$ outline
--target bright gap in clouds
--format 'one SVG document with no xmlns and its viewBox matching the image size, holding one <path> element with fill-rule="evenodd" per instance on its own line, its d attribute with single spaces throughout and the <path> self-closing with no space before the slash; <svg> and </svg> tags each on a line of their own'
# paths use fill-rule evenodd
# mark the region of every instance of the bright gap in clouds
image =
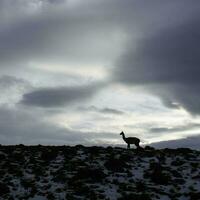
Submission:
<svg viewBox="0 0 200 200">
<path fill-rule="evenodd" d="M 133 136 L 141 138 L 142 143 L 145 144 L 167 140 L 178 139 L 192 135 L 195 135 L 196 131 L 200 130 L 200 126 L 196 126 L 200 121 L 197 117 L 196 120 L 191 119 L 191 115 L 186 112 L 183 108 L 171 109 L 165 107 L 159 98 L 148 94 L 139 89 L 129 88 L 118 85 L 113 85 L 101 92 L 91 100 L 89 104 L 87 102 L 80 107 L 78 105 L 74 108 L 70 109 L 66 108 L 66 112 L 58 113 L 51 117 L 47 118 L 49 121 L 67 129 L 84 132 L 90 132 L 94 136 L 107 132 L 112 134 L 114 136 L 104 139 L 98 140 L 100 145 L 102 141 L 108 144 L 124 144 L 119 134 L 122 130 L 129 136 Z M 164 131 L 158 132 L 159 129 Z"/>
<path fill-rule="evenodd" d="M 44 70 L 45 73 L 45 71 L 48 73 L 61 73 L 67 77 L 73 76 L 82 79 L 84 78 L 90 81 L 90 80 L 101 81 L 105 81 L 107 80 L 109 75 L 108 71 L 105 66 L 103 66 L 96 64 L 91 64 L 91 67 L 88 63 L 88 65 L 74 63 L 58 64 L 60 63 L 55 64 L 47 63 L 31 63 L 29 64 L 30 68 L 32 68 L 38 70 Z"/>
</svg>

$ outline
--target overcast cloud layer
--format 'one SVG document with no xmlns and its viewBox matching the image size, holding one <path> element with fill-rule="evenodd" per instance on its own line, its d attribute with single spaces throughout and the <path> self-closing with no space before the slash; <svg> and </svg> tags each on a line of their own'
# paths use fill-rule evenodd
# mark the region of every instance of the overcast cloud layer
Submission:
<svg viewBox="0 0 200 200">
<path fill-rule="evenodd" d="M 120 62 L 119 70 L 117 68 L 117 76 L 119 80 L 128 84 L 136 84 L 149 85 L 149 89 L 158 90 L 157 95 L 159 95 L 163 98 L 169 98 L 173 102 L 177 102 L 179 103 L 190 112 L 199 114 L 200 110 L 199 109 L 200 99 L 198 94 L 200 82 L 199 76 L 200 74 L 200 57 L 199 59 L 200 50 L 198 46 L 200 33 L 199 22 L 199 15 L 198 18 L 191 19 L 180 25 L 174 26 L 155 33 L 153 36 L 148 37 L 140 40 L 136 50 L 129 49 L 123 58 Z M 162 89 L 162 92 L 158 91 Z"/>
<path fill-rule="evenodd" d="M 36 143 L 53 144 L 65 143 L 70 144 L 119 144 L 123 143 L 118 133 L 122 130 L 129 135 L 140 137 L 147 143 L 172 139 L 186 146 L 193 147 L 193 139 L 186 145 L 185 140 L 175 140 L 183 138 L 198 138 L 200 118 L 200 96 L 199 92 L 200 88 L 200 57 L 199 43 L 200 33 L 199 23 L 200 15 L 200 5 L 199 1 L 171 0 L 163 2 L 156 0 L 147 1 L 143 0 L 83 0 L 1 0 L 0 5 L 0 106 L 0 143 L 12 144 L 20 142 L 30 144 Z"/>
<path fill-rule="evenodd" d="M 68 87 L 48 88 L 42 88 L 37 90 L 37 89 L 32 92 L 24 94 L 21 103 L 27 105 L 37 106 L 42 107 L 57 107 L 66 105 L 81 101 L 92 97 L 96 91 L 100 89 L 100 85 L 93 85 L 91 86 Z"/>
</svg>

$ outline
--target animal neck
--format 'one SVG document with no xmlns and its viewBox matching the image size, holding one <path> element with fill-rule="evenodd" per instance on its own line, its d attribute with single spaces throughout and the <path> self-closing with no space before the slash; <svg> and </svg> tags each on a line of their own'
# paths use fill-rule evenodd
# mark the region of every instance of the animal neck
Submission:
<svg viewBox="0 0 200 200">
<path fill-rule="evenodd" d="M 125 134 L 123 132 L 122 135 L 123 140 L 126 140 Z"/>
</svg>

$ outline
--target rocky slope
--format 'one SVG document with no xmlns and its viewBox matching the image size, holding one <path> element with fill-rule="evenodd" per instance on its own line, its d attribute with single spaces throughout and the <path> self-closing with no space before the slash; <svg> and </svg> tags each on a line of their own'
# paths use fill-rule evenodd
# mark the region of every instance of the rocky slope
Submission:
<svg viewBox="0 0 200 200">
<path fill-rule="evenodd" d="M 158 150 L 148 147 L 138 150 L 129 150 L 121 148 L 86 147 L 79 145 L 74 147 L 64 146 L 30 146 L 19 145 L 15 146 L 0 146 L 0 200 L 11 199 L 47 200 L 56 199 L 61 200 L 86 199 L 97 200 L 95 199 L 120 200 L 126 199 L 143 200 L 154 200 L 158 199 L 167 200 L 171 199 L 176 200 L 200 200 L 200 152 L 188 149 L 168 149 Z"/>
</svg>

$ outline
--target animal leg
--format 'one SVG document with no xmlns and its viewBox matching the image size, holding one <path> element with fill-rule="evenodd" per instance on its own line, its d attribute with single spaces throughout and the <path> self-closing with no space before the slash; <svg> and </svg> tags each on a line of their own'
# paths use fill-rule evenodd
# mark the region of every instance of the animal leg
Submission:
<svg viewBox="0 0 200 200">
<path fill-rule="evenodd" d="M 128 142 L 127 147 L 129 150 L 130 148 L 130 144 Z"/>
<path fill-rule="evenodd" d="M 139 147 L 139 141 L 135 143 L 136 147 Z"/>
</svg>

